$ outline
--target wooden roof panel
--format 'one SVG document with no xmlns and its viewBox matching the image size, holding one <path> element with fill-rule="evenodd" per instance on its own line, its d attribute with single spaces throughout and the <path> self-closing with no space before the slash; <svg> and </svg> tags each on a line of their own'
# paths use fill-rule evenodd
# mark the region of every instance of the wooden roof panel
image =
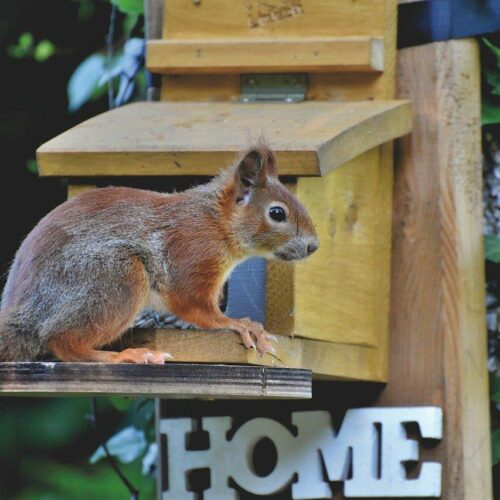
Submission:
<svg viewBox="0 0 500 500">
<path fill-rule="evenodd" d="M 37 152 L 41 176 L 124 176 L 147 175 L 212 175 L 233 162 L 237 154 L 262 134 L 277 153 L 281 175 L 324 175 L 362 153 L 376 146 L 408 133 L 411 128 L 411 109 L 408 101 L 381 101 L 339 102 L 307 101 L 293 104 L 282 103 L 178 102 L 145 102 L 130 104 L 96 116 L 72 128 L 42 145 Z"/>
</svg>

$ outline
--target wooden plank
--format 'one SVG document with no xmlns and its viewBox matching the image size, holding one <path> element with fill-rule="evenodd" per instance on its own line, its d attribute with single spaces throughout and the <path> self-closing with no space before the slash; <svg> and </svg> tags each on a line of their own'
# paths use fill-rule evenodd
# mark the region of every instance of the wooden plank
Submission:
<svg viewBox="0 0 500 500">
<path fill-rule="evenodd" d="M 179 0 L 166 2 L 163 38 L 168 40 L 253 38 L 257 39 L 269 37 L 282 38 L 367 36 L 383 38 L 384 68 L 383 73 L 310 73 L 307 100 L 331 100 L 342 101 L 392 98 L 394 94 L 394 75 L 396 48 L 396 0 L 364 0 L 353 2 L 349 0 L 336 0 L 334 5 L 327 0 L 271 0 L 267 1 L 251 0 L 242 3 L 223 0 L 205 2 L 195 5 Z M 239 79 L 229 75 L 204 75 L 203 80 L 192 79 L 194 75 L 162 75 L 162 100 L 189 100 L 204 101 L 237 99 L 239 94 Z M 221 17 L 218 12 L 225 12 Z"/>
<path fill-rule="evenodd" d="M 383 50 L 384 56 L 384 71 L 379 74 L 357 74 L 351 73 L 337 74 L 319 73 L 311 74 L 309 80 L 308 99 L 321 100 L 334 100 L 341 101 L 369 99 L 393 99 L 395 90 L 396 44 L 397 16 L 397 7 L 396 0 L 387 0 L 368 3 L 373 7 L 373 15 L 376 19 L 377 26 L 380 25 L 384 46 Z M 330 2 L 329 7 L 335 14 L 337 5 L 333 8 Z M 347 29 L 357 29 L 355 23 Z M 340 35 L 336 31 L 331 34 Z"/>
<path fill-rule="evenodd" d="M 156 39 L 161 37 L 163 21 L 163 14 L 164 0 L 144 0 L 144 10 L 146 38 L 147 40 Z"/>
<path fill-rule="evenodd" d="M 256 0 L 247 0 L 243 2 L 235 2 L 231 0 L 212 0 L 208 2 L 188 2 L 181 0 L 167 0 L 165 4 L 163 24 L 163 38 L 171 39 L 210 38 L 227 38 L 250 37 L 259 38 L 268 36 L 277 37 L 330 36 L 383 36 L 384 26 L 384 16 L 386 4 L 385 0 L 335 0 L 334 6 L 330 0 Z"/>
<path fill-rule="evenodd" d="M 325 37 L 304 37 L 297 39 L 288 38 L 284 39 L 270 38 L 249 39 L 171 40 L 150 40 L 147 45 L 147 67 L 151 72 L 176 74 L 199 73 L 301 72 L 383 72 L 383 40 L 372 37 L 347 37 L 343 38 Z"/>
<path fill-rule="evenodd" d="M 385 382 L 385 366 L 380 363 L 378 349 L 369 347 L 311 340 L 278 335 L 275 343 L 276 355 L 265 354 L 262 358 L 252 350 L 245 349 L 241 342 L 239 335 L 231 331 L 218 331 L 163 329 L 143 330 L 137 329 L 121 340 L 121 345 L 147 347 L 157 350 L 166 350 L 173 355 L 175 362 L 206 363 L 247 363 L 262 366 L 289 368 L 301 368 L 311 370 L 316 379 L 330 379 Z"/>
<path fill-rule="evenodd" d="M 412 99 L 415 111 L 415 125 L 412 135 L 399 144 L 395 180 L 390 362 L 389 381 L 378 402 L 381 406 L 404 405 L 438 405 L 444 408 L 445 428 L 443 441 L 428 454 L 428 458 L 443 464 L 443 499 L 492 499 L 484 287 L 484 259 L 482 243 L 482 183 L 480 121 L 480 72 L 478 47 L 473 39 L 437 43 L 401 50 L 399 54 L 399 97 Z"/>
<path fill-rule="evenodd" d="M 195 74 L 185 75 L 179 74 L 177 75 L 162 75 L 161 80 L 161 100 L 168 101 L 214 102 L 227 101 L 235 102 L 239 100 L 240 96 L 240 74 L 225 74 L 222 78 L 221 75 Z"/>
<path fill-rule="evenodd" d="M 187 364 L 169 363 L 161 365 L 115 364 L 55 362 L 31 362 L 29 363 L 0 363 L 0 395 L 55 395 L 59 396 L 78 395 L 112 395 L 143 396 L 169 398 L 244 398 L 249 399 L 272 398 L 311 398 L 311 372 L 306 370 L 229 365 Z"/>
<path fill-rule="evenodd" d="M 67 198 L 69 199 L 73 197 L 83 193 L 97 188 L 97 186 L 96 185 L 84 184 L 69 184 L 68 187 L 67 194 Z"/>
<path fill-rule="evenodd" d="M 41 176 L 180 175 L 214 175 L 222 168 L 232 163 L 240 150 L 248 145 L 250 136 L 256 137 L 263 132 L 277 153 L 281 175 L 324 175 L 373 147 L 408 133 L 411 127 L 411 110 L 408 101 L 375 101 L 371 102 L 330 103 L 306 102 L 291 104 L 281 103 L 253 104 L 172 102 L 152 103 L 143 102 L 127 105 L 91 118 L 42 145 L 36 152 Z"/>
<path fill-rule="evenodd" d="M 315 223 L 321 246 L 315 254 L 303 262 L 296 263 L 295 271 L 294 335 L 326 341 L 369 346 L 378 346 L 381 333 L 379 317 L 389 314 L 388 303 L 381 309 L 380 296 L 389 296 L 389 283 L 381 280 L 381 273 L 388 273 L 387 266 L 380 266 L 380 259 L 389 262 L 390 249 L 385 247 L 381 250 L 380 244 L 382 240 L 390 241 L 391 207 L 390 197 L 382 196 L 384 185 L 391 185 L 391 169 L 381 164 L 379 148 L 375 148 L 351 161 L 325 178 L 305 178 L 297 185 L 297 195 L 304 204 Z"/>
</svg>

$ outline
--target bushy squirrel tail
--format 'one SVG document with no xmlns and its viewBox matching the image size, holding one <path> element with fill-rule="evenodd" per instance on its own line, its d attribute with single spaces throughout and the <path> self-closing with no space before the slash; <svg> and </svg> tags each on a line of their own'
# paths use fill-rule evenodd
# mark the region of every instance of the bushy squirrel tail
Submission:
<svg viewBox="0 0 500 500">
<path fill-rule="evenodd" d="M 9 310 L 2 309 L 0 312 L 0 361 L 33 361 L 41 351 L 42 344 L 37 331 L 33 326 L 28 324 L 29 323 L 23 316 L 22 311 L 9 309 Z"/>
</svg>

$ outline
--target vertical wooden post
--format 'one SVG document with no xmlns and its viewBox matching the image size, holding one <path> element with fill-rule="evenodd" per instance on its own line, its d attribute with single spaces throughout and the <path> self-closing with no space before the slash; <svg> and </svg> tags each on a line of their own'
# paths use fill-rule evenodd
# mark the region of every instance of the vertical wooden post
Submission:
<svg viewBox="0 0 500 500">
<path fill-rule="evenodd" d="M 482 179 L 480 141 L 480 73 L 478 48 L 473 39 L 435 43 L 401 50 L 399 54 L 398 77 L 398 97 L 412 99 L 415 121 L 412 134 L 400 142 L 396 158 L 394 210 L 390 361 L 389 381 L 377 404 L 391 406 L 414 405 L 437 405 L 443 407 L 445 418 L 444 440 L 433 451 L 432 458 L 443 464 L 443 498 L 451 500 L 486 500 L 492 498 L 487 365 L 487 349 L 484 296 L 484 262 L 482 238 Z"/>
</svg>

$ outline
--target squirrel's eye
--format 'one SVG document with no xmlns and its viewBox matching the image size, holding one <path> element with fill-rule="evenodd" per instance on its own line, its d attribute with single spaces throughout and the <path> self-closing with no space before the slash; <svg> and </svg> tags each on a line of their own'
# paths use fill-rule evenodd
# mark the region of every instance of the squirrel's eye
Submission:
<svg viewBox="0 0 500 500">
<path fill-rule="evenodd" d="M 271 219 L 277 222 L 285 222 L 286 220 L 286 215 L 285 211 L 282 207 L 278 206 L 274 206 L 269 209 L 269 215 Z"/>
</svg>

